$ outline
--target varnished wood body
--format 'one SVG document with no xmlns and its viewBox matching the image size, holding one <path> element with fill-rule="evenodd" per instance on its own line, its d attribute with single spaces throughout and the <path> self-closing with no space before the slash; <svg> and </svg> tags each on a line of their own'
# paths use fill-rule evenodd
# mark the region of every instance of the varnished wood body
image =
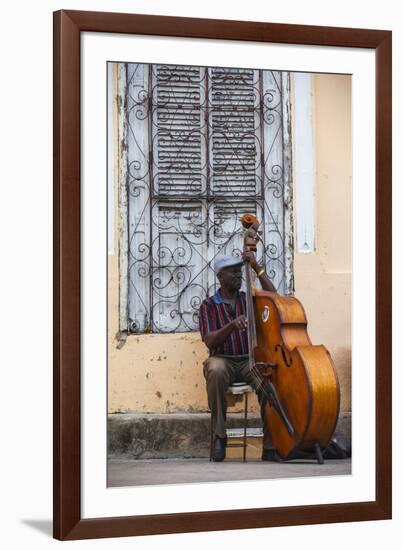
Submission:
<svg viewBox="0 0 402 550">
<path fill-rule="evenodd" d="M 334 431 L 338 419 L 340 400 L 339 384 L 334 366 L 329 353 L 323 345 L 312 345 L 307 332 L 307 319 L 302 305 L 296 298 L 280 296 L 274 293 L 256 290 L 254 297 L 254 304 L 258 346 L 255 350 L 255 361 L 276 365 L 269 371 L 283 407 L 295 431 L 294 435 L 290 436 L 276 411 L 267 403 L 265 411 L 265 418 L 271 437 L 273 446 L 282 459 L 291 458 L 293 451 L 312 448 L 316 442 L 322 449 L 327 445 Z"/>
</svg>

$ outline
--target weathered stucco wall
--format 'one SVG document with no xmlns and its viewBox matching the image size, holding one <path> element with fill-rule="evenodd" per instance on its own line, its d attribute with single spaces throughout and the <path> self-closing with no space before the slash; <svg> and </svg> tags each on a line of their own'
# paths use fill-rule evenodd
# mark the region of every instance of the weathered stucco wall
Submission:
<svg viewBox="0 0 402 550">
<path fill-rule="evenodd" d="M 313 79 L 313 100 L 315 143 L 316 185 L 315 193 L 316 207 L 316 251 L 309 254 L 295 254 L 295 294 L 303 302 L 309 321 L 309 332 L 313 343 L 321 343 L 327 346 L 334 360 L 341 385 L 341 410 L 350 411 L 351 281 L 351 132 L 350 109 L 351 79 L 346 76 L 315 75 Z M 108 258 L 108 321 L 109 325 L 108 348 L 108 412 L 160 412 L 205 411 L 207 407 L 202 365 L 207 353 L 198 333 L 129 336 L 122 349 L 117 348 L 119 297 L 118 251 L 119 215 L 115 215 L 115 253 Z M 257 400 L 252 398 L 251 412 L 258 412 Z M 115 204 L 118 205 L 118 185 L 115 185 Z"/>
<path fill-rule="evenodd" d="M 342 75 L 314 75 L 313 80 L 313 110 L 316 178 L 315 197 L 316 218 L 315 223 L 315 235 L 316 249 L 314 253 L 295 253 L 295 293 L 305 307 L 309 323 L 309 333 L 313 343 L 322 343 L 328 348 L 334 361 L 341 386 L 341 409 L 345 411 L 350 410 L 351 350 L 351 271 L 352 261 L 351 236 L 352 209 L 351 106 L 351 77 Z M 297 211 L 294 217 L 297 224 Z"/>
</svg>

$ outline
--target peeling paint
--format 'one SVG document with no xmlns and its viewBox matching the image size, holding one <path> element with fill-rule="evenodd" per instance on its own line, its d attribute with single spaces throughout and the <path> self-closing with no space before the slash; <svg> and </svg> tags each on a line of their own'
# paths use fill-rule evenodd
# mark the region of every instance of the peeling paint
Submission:
<svg viewBox="0 0 402 550">
<path fill-rule="evenodd" d="M 128 253 L 126 244 L 128 241 L 128 219 L 127 215 L 128 203 L 128 196 L 126 184 L 127 180 L 127 146 L 122 145 L 127 141 L 127 123 L 125 114 L 126 106 L 126 70 L 124 66 L 120 66 L 118 73 L 118 95 L 120 98 L 120 107 L 124 107 L 123 110 L 119 109 L 119 134 L 121 138 L 118 143 L 123 147 L 119 152 L 119 165 L 118 176 L 119 184 L 118 188 L 119 192 L 119 210 L 120 214 L 119 221 L 119 270 L 120 274 L 119 287 L 119 326 L 121 331 L 128 330 Z"/>
<path fill-rule="evenodd" d="M 124 140 L 126 139 L 122 139 L 120 142 L 120 151 L 123 153 L 127 151 L 128 150 L 128 146 L 126 141 Z"/>
<path fill-rule="evenodd" d="M 116 105 L 118 110 L 118 114 L 120 115 L 122 111 L 123 101 L 122 96 L 120 94 L 116 94 L 115 101 L 116 99 Z"/>
<path fill-rule="evenodd" d="M 285 72 L 282 75 L 283 99 L 282 107 L 283 127 L 284 189 L 284 226 L 285 248 L 285 294 L 290 295 L 294 294 L 294 237 L 293 202 L 293 184 L 292 161 L 292 142 L 291 119 L 291 82 L 289 73 Z"/>
</svg>

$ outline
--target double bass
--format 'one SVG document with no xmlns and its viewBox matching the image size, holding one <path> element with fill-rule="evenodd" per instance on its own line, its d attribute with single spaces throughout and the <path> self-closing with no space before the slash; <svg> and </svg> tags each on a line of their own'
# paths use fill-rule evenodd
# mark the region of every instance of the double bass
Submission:
<svg viewBox="0 0 402 550">
<path fill-rule="evenodd" d="M 265 401 L 264 421 L 269 432 L 274 449 L 283 461 L 298 455 L 300 451 L 308 452 L 313 451 L 319 463 L 324 463 L 322 452 L 328 444 L 335 429 L 339 413 L 340 393 L 338 378 L 330 354 L 324 345 L 313 345 L 307 331 L 307 318 L 301 302 L 293 296 L 281 296 L 274 292 L 256 289 L 252 286 L 251 265 L 246 261 L 246 291 L 250 366 Z M 241 220 L 245 229 L 244 242 L 244 251 L 255 251 L 259 237 L 258 232 L 259 222 L 253 214 L 244 214 Z"/>
</svg>

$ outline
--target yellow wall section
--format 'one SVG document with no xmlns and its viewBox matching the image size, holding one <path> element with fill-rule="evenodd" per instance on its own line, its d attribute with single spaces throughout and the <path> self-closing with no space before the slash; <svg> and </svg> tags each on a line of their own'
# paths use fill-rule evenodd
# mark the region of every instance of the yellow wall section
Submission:
<svg viewBox="0 0 402 550">
<path fill-rule="evenodd" d="M 352 245 L 351 235 L 352 210 L 351 87 L 351 77 L 341 75 L 314 75 L 313 80 L 313 99 L 316 184 L 315 204 L 316 208 L 316 252 L 309 254 L 295 254 L 295 293 L 304 305 L 309 323 L 309 333 L 313 343 L 323 343 L 330 352 L 335 364 L 341 385 L 341 410 L 350 410 L 351 348 L 351 287 Z M 295 217 L 297 224 L 297 211 Z"/>
</svg>

